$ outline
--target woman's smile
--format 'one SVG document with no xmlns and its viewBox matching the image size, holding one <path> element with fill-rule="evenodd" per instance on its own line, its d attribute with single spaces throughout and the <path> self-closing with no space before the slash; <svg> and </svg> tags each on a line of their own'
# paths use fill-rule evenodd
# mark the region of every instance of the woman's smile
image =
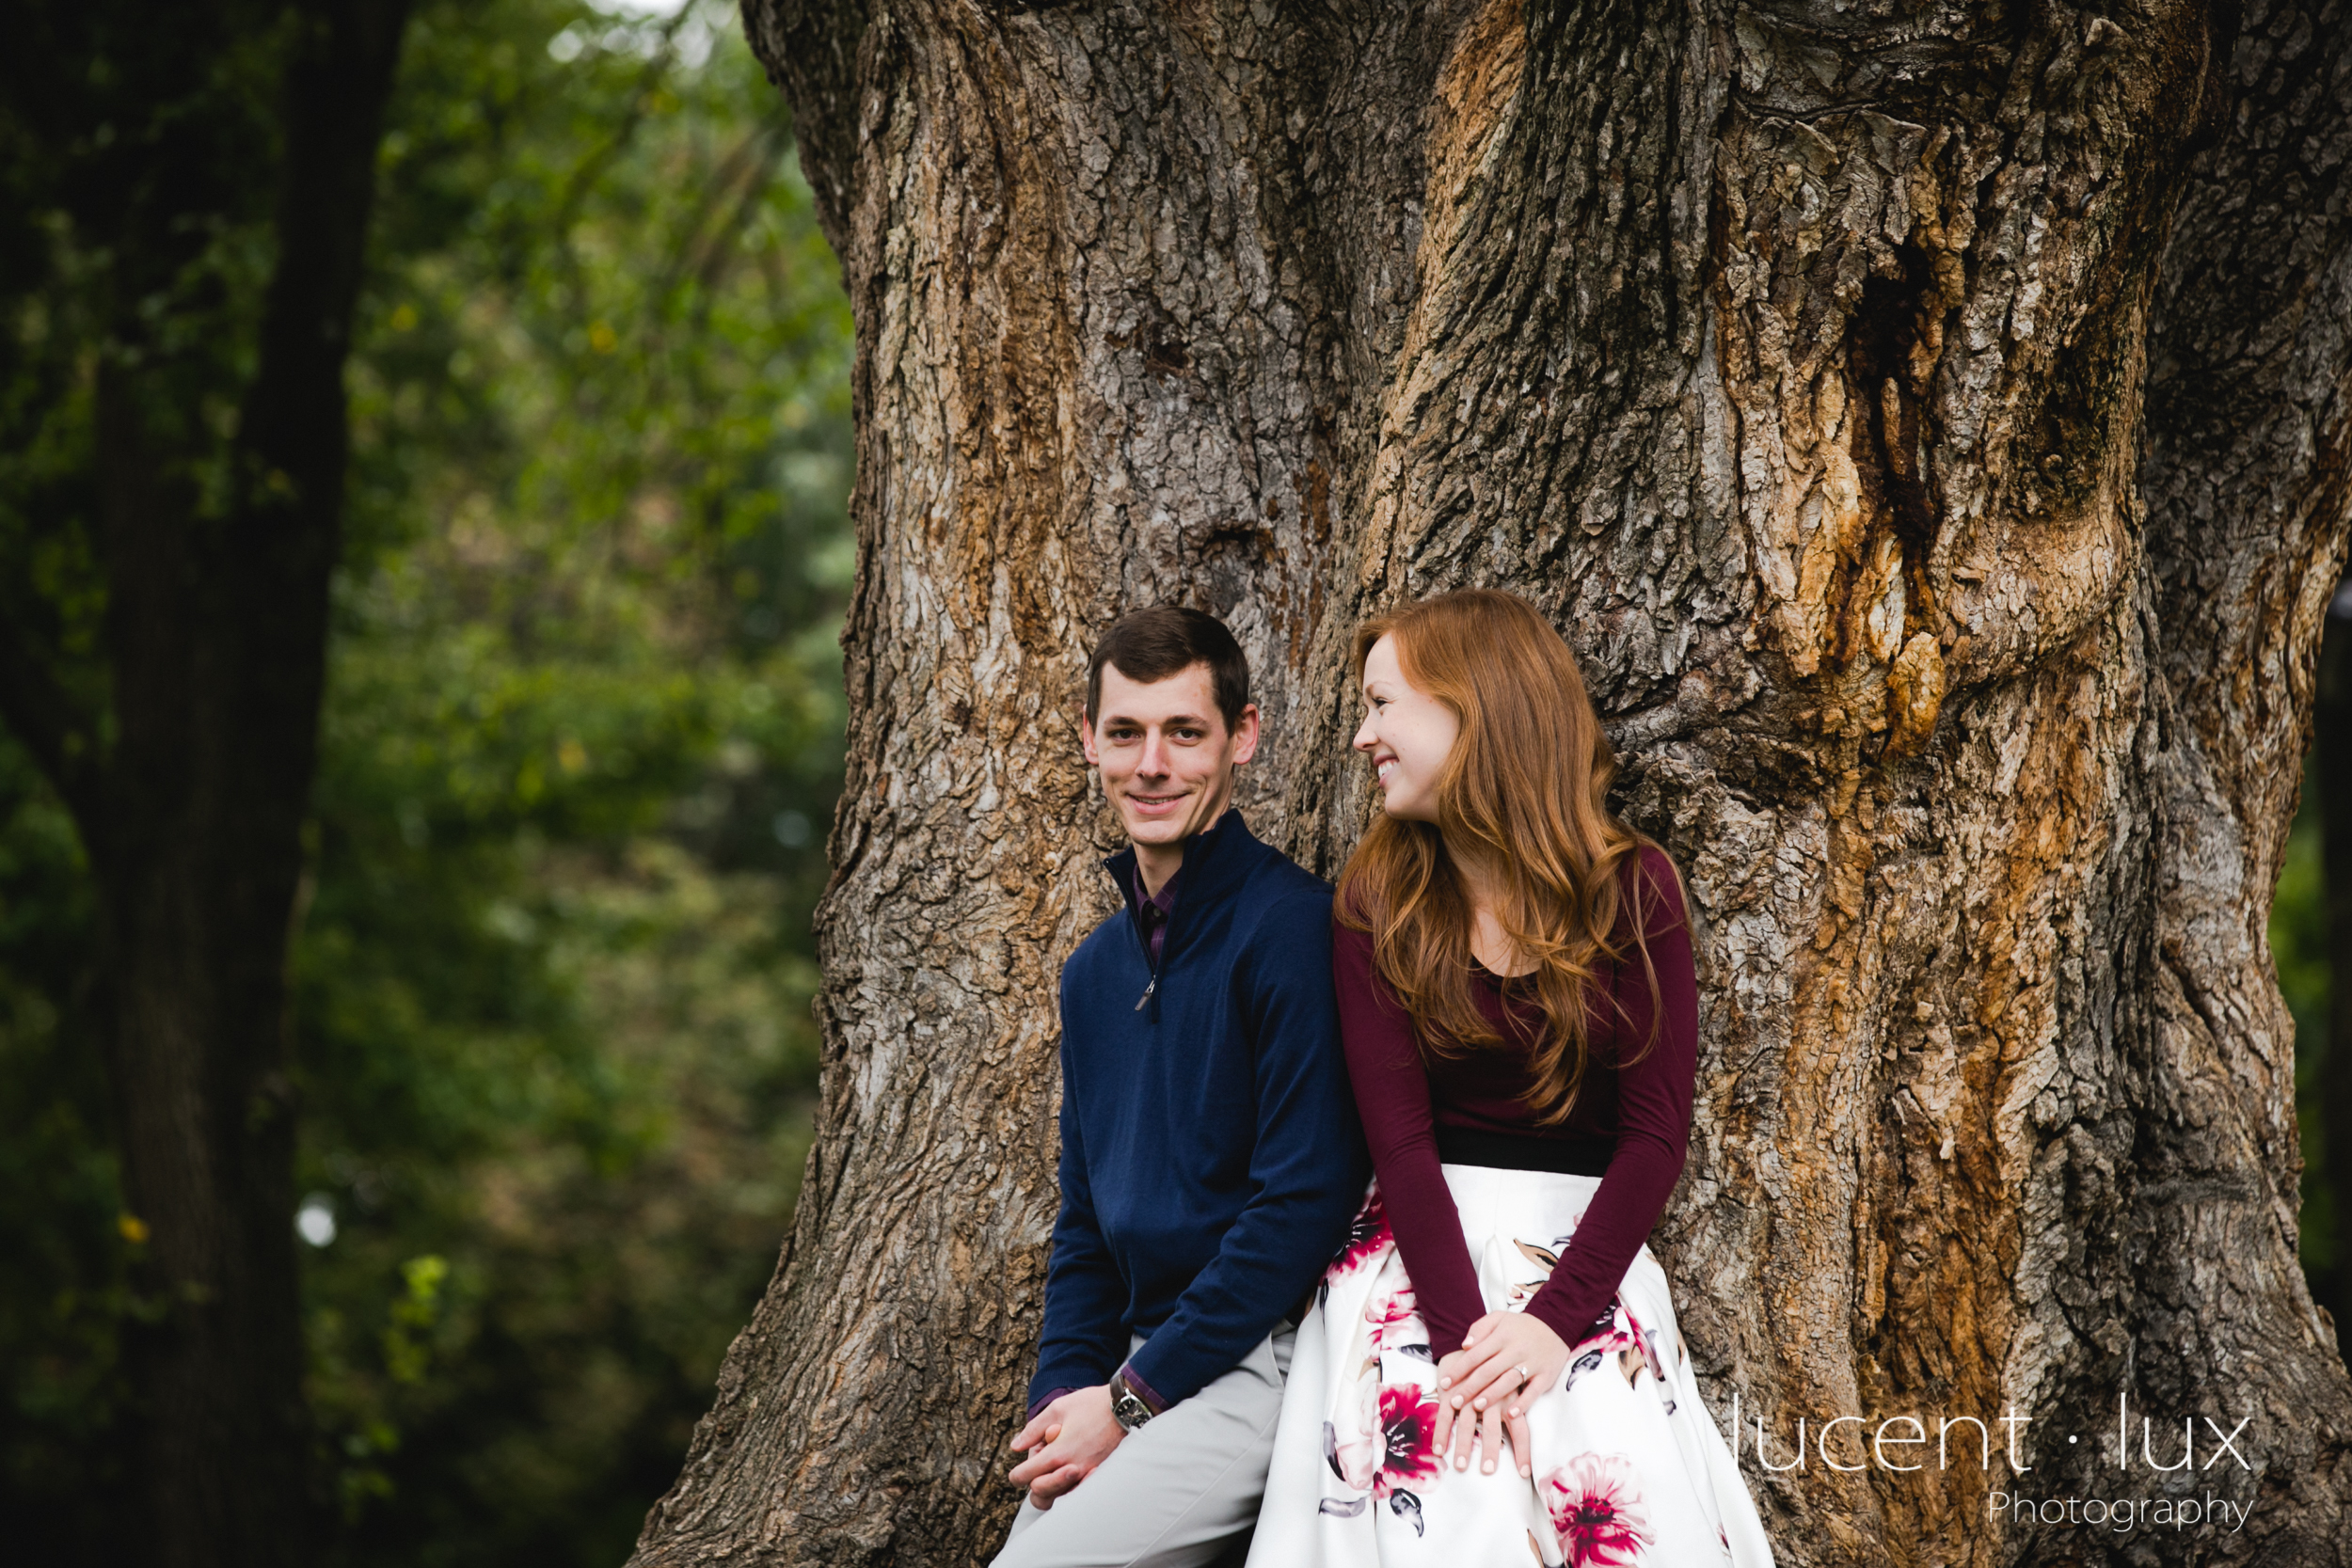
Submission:
<svg viewBox="0 0 2352 1568">
<path fill-rule="evenodd" d="M 1365 717 L 1352 744 L 1371 760 L 1388 815 L 1407 819 L 1435 820 L 1438 811 L 1438 784 L 1460 726 L 1459 716 L 1439 700 L 1415 687 L 1405 677 L 1394 638 L 1382 637 L 1367 654 L 1363 674 Z"/>
</svg>

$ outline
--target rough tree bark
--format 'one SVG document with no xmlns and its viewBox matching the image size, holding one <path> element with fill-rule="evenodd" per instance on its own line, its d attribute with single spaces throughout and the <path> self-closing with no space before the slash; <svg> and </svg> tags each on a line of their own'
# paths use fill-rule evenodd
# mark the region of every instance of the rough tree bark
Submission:
<svg viewBox="0 0 2352 1568">
<path fill-rule="evenodd" d="M 801 1211 L 771 1289 L 731 1353 L 679 1481 L 647 1521 L 639 1562 L 961 1563 L 992 1547 L 1014 1502 L 999 1473 L 1036 1328 L 1054 1190 L 1054 974 L 1110 899 L 1072 721 L 1089 635 L 1122 607 L 1176 598 L 1227 616 L 1260 671 L 1271 742 L 1245 788 L 1254 823 L 1328 873 L 1365 818 L 1342 652 L 1358 617 L 1410 594 L 1476 581 L 1529 593 L 1575 642 L 1626 762 L 1619 800 L 1686 868 L 1705 951 L 1702 1085 L 1689 1171 L 1659 1238 L 1718 1418 L 1759 1418 L 1784 1459 L 1799 1418 L 2020 1415 L 2023 1463 L 1899 1473 L 1843 1434 L 1800 1470 L 1750 1474 L 1785 1563 L 2352 1560 L 2352 1383 L 2296 1267 L 2292 1039 L 2263 931 L 2308 727 L 2318 623 L 2345 545 L 2352 20 L 2329 4 L 2201 5 L 1724 4 L 997 5 L 762 2 L 750 35 L 787 96 L 858 318 L 860 581 L 848 629 L 851 755 L 824 912 L 825 1098 Z M 2192 1487 L 2255 1506 L 2243 1529 L 2130 1535 L 1994 1519 L 1990 1494 L 2160 1497 Z M 2114 1468 L 2119 1396 L 2171 1460 L 2185 1418 L 2236 1424 L 2250 1473 L 2201 1439 L 2193 1474 Z"/>
<path fill-rule="evenodd" d="M 125 1336 L 142 1439 L 134 1511 L 139 1560 L 179 1568 L 305 1568 L 316 1559 L 293 1218 L 294 1103 L 288 1074 L 285 968 L 314 768 L 331 572 L 338 551 L 349 440 L 342 381 L 381 134 L 408 0 L 318 0 L 311 4 L 204 8 L 160 21 L 151 8 L 65 7 L 29 18 L 10 82 L 24 151 L 65 183 L 46 195 L 99 282 L 87 319 L 55 307 L 56 324 L 93 326 L 89 515 L 35 517 L 36 535 L 53 542 L 81 528 L 105 595 L 97 682 L 39 607 L 42 583 L 15 558 L 0 619 L 0 714 L 71 809 L 98 885 L 100 1007 L 118 1116 L 125 1201 L 148 1243 L 135 1278 L 157 1310 Z M 257 315 L 241 322 L 206 282 L 206 246 L 259 229 L 276 250 Z M 244 98 L 258 57 L 284 96 L 261 148 L 252 146 L 257 109 Z M 223 319 L 248 334 L 239 351 L 217 341 Z M 255 153 L 277 156 L 276 181 L 256 181 Z"/>
</svg>

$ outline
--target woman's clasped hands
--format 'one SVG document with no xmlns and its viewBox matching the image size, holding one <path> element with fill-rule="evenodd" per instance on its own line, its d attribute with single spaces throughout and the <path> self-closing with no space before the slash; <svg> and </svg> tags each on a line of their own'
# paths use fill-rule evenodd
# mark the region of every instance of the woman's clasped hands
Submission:
<svg viewBox="0 0 2352 1568">
<path fill-rule="evenodd" d="M 1479 1318 L 1464 1337 L 1462 1347 L 1438 1361 L 1438 1413 L 1434 1434 L 1435 1450 L 1441 1458 L 1451 1446 L 1455 1469 L 1467 1469 L 1474 1439 L 1480 1450 L 1482 1472 L 1493 1473 L 1506 1437 L 1521 1476 L 1532 1477 L 1534 1461 L 1527 1414 L 1534 1399 L 1553 1386 L 1566 1364 L 1569 1349 L 1561 1337 L 1543 1322 L 1520 1312 L 1494 1312 Z"/>
</svg>

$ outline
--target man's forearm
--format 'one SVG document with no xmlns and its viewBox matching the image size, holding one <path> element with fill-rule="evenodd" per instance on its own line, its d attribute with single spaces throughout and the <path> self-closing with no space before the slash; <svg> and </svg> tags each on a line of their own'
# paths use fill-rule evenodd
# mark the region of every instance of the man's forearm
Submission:
<svg viewBox="0 0 2352 1568">
<path fill-rule="evenodd" d="M 1025 1418 L 1032 1420 L 1051 1402 L 1067 1394 L 1076 1391 L 1076 1386 L 1063 1386 L 1050 1388 L 1031 1399 Z"/>
<path fill-rule="evenodd" d="M 1288 1312 L 1311 1291 L 1344 1232 L 1348 1210 L 1332 1225 L 1269 1224 L 1270 1214 L 1252 1224 L 1252 1211 L 1247 1208 L 1227 1235 L 1226 1245 L 1180 1297 L 1168 1319 L 1129 1355 L 1123 1367 L 1152 1391 L 1148 1399 L 1161 1409 L 1184 1400 L 1239 1362 L 1279 1325 Z M 1248 1308 L 1208 1306 L 1219 1297 L 1254 1304 Z"/>
<path fill-rule="evenodd" d="M 1049 1266 L 1042 1327 L 1036 1369 L 1031 1381 L 1031 1408 L 1056 1393 L 1103 1384 L 1126 1353 L 1130 1342 L 1124 1321 L 1125 1288 L 1104 1249 L 1068 1249 Z"/>
</svg>

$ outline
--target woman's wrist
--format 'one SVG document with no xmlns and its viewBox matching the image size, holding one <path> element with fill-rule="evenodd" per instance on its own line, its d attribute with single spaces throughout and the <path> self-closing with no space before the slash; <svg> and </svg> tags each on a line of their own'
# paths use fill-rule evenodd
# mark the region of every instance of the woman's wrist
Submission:
<svg viewBox="0 0 2352 1568">
<path fill-rule="evenodd" d="M 1565 1292 L 1551 1293 L 1548 1290 L 1538 1291 L 1523 1310 L 1525 1316 L 1545 1325 L 1560 1339 L 1565 1349 L 1570 1350 L 1607 1330 L 1613 1325 L 1613 1297 L 1603 1301 L 1596 1310 L 1588 1311 L 1573 1303 Z"/>
</svg>

